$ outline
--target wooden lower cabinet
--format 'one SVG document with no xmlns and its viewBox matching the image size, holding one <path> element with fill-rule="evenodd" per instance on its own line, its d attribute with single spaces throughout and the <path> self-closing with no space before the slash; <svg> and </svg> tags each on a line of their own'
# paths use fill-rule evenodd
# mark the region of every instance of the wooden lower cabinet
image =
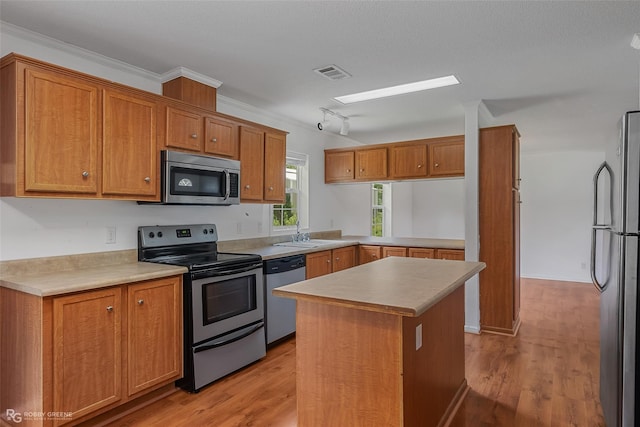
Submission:
<svg viewBox="0 0 640 427">
<path fill-rule="evenodd" d="M 356 265 L 356 245 L 336 249 L 317 252 L 306 255 L 306 278 L 309 279 L 350 268 Z"/>
<path fill-rule="evenodd" d="M 182 306 L 182 275 L 146 281 L 60 296 L 40 297 L 5 288 L 0 288 L 0 336 L 3 346 L 0 368 L 2 379 L 0 386 L 1 416 L 9 408 L 22 413 L 27 412 L 62 413 L 63 416 L 24 421 L 18 425 L 41 426 L 75 425 L 168 385 L 182 376 L 183 359 Z"/>
<path fill-rule="evenodd" d="M 384 246 L 382 249 L 382 256 L 383 258 L 393 256 L 402 257 L 406 257 L 407 255 L 407 248 L 405 247 L 394 247 Z"/>
<path fill-rule="evenodd" d="M 71 418 L 75 419 L 121 400 L 122 396 L 121 377 L 121 344 L 122 300 L 120 286 L 103 290 L 56 298 L 53 299 L 53 407 L 55 411 L 71 413 Z M 57 426 L 62 423 L 54 422 Z"/>
<path fill-rule="evenodd" d="M 382 247 L 373 245 L 359 245 L 359 264 L 363 264 L 381 259 L 382 255 Z"/>
<path fill-rule="evenodd" d="M 435 254 L 436 250 L 435 249 L 427 248 L 408 248 L 408 257 L 423 258 L 434 259 L 436 258 Z"/>
<path fill-rule="evenodd" d="M 436 258 L 439 259 L 452 260 L 456 260 L 465 261 L 465 255 L 464 250 L 452 249 L 436 249 Z"/>
<path fill-rule="evenodd" d="M 356 246 L 350 246 L 342 248 L 332 250 L 332 272 L 336 272 L 353 267 L 357 264 L 357 257 Z"/>
</svg>

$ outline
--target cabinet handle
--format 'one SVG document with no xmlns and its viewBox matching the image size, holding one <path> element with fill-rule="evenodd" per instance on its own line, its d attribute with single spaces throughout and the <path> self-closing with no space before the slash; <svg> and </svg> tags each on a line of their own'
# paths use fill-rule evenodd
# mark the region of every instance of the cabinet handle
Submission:
<svg viewBox="0 0 640 427">
<path fill-rule="evenodd" d="M 350 173 L 351 171 L 351 169 L 347 169 L 347 172 Z"/>
<path fill-rule="evenodd" d="M 248 189 L 246 190 L 250 189 L 250 185 L 248 183 L 246 186 L 245 184 L 245 189 Z"/>
<path fill-rule="evenodd" d="M 338 257 L 336 257 L 336 261 L 339 261 L 341 259 Z"/>
<path fill-rule="evenodd" d="M 144 180 L 145 182 L 149 183 L 150 181 L 150 177 L 145 177 Z"/>
<path fill-rule="evenodd" d="M 89 176 L 89 172 L 87 171 L 83 171 L 82 174 L 83 177 L 86 178 Z"/>
<path fill-rule="evenodd" d="M 273 191 L 273 187 L 271 185 L 269 188 L 269 191 Z"/>
<path fill-rule="evenodd" d="M 439 165 L 440 164 L 436 163 L 435 162 L 434 167 L 439 167 Z"/>
<path fill-rule="evenodd" d="M 419 168 L 422 168 L 422 164 L 418 164 L 417 167 L 417 168 L 421 169 Z"/>
<path fill-rule="evenodd" d="M 194 139 L 196 139 L 198 137 L 197 134 L 193 133 L 195 134 L 191 134 L 191 138 Z"/>
<path fill-rule="evenodd" d="M 216 143 L 217 142 L 217 138 L 212 138 L 211 141 L 212 142 Z"/>
<path fill-rule="evenodd" d="M 327 263 L 331 263 L 331 260 L 329 259 L 328 258 Z"/>
<path fill-rule="evenodd" d="M 362 168 L 361 167 L 360 172 L 364 172 L 364 168 Z"/>
<path fill-rule="evenodd" d="M 108 312 L 112 312 L 113 310 L 113 306 L 109 305 L 111 306 L 107 306 L 106 309 Z"/>
<path fill-rule="evenodd" d="M 137 301 L 138 305 L 142 305 L 144 304 L 144 300 L 142 299 L 140 299 Z"/>
</svg>

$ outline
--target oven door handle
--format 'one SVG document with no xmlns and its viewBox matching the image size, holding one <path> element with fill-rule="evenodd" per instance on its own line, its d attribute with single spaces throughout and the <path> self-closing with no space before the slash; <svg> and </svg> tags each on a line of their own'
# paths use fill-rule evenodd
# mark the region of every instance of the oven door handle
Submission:
<svg viewBox="0 0 640 427">
<path fill-rule="evenodd" d="M 254 333 L 260 329 L 264 327 L 264 322 L 260 322 L 256 324 L 240 330 L 214 341 L 210 344 L 198 347 L 194 349 L 194 353 L 197 353 L 224 346 L 240 340 Z"/>
<path fill-rule="evenodd" d="M 199 279 L 215 277 L 247 272 L 257 269 L 262 269 L 262 263 L 257 263 L 243 268 L 233 268 L 222 270 L 209 270 L 195 271 L 191 274 L 192 279 Z"/>
</svg>

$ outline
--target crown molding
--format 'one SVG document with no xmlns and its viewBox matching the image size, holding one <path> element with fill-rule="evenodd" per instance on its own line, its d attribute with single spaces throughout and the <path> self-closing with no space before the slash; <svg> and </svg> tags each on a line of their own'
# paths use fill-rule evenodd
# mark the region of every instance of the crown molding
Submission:
<svg viewBox="0 0 640 427">
<path fill-rule="evenodd" d="M 177 67 L 165 73 L 160 75 L 160 79 L 162 83 L 172 80 L 179 77 L 185 77 L 198 82 L 215 88 L 219 88 L 222 84 L 222 82 L 213 78 L 204 75 L 184 67 Z"/>
</svg>

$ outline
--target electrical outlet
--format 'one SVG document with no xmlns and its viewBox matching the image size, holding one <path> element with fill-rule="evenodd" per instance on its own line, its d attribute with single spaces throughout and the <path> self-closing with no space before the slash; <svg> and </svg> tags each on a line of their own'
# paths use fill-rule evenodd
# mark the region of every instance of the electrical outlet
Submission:
<svg viewBox="0 0 640 427">
<path fill-rule="evenodd" d="M 241 222 L 237 222 L 237 234 L 242 234 L 242 224 Z"/>
<path fill-rule="evenodd" d="M 105 243 L 108 244 L 115 244 L 116 242 L 116 230 L 117 230 L 115 226 L 110 226 L 106 227 L 106 238 Z"/>
<path fill-rule="evenodd" d="M 422 346 L 422 324 L 419 324 L 416 328 L 416 351 L 420 349 Z"/>
</svg>

